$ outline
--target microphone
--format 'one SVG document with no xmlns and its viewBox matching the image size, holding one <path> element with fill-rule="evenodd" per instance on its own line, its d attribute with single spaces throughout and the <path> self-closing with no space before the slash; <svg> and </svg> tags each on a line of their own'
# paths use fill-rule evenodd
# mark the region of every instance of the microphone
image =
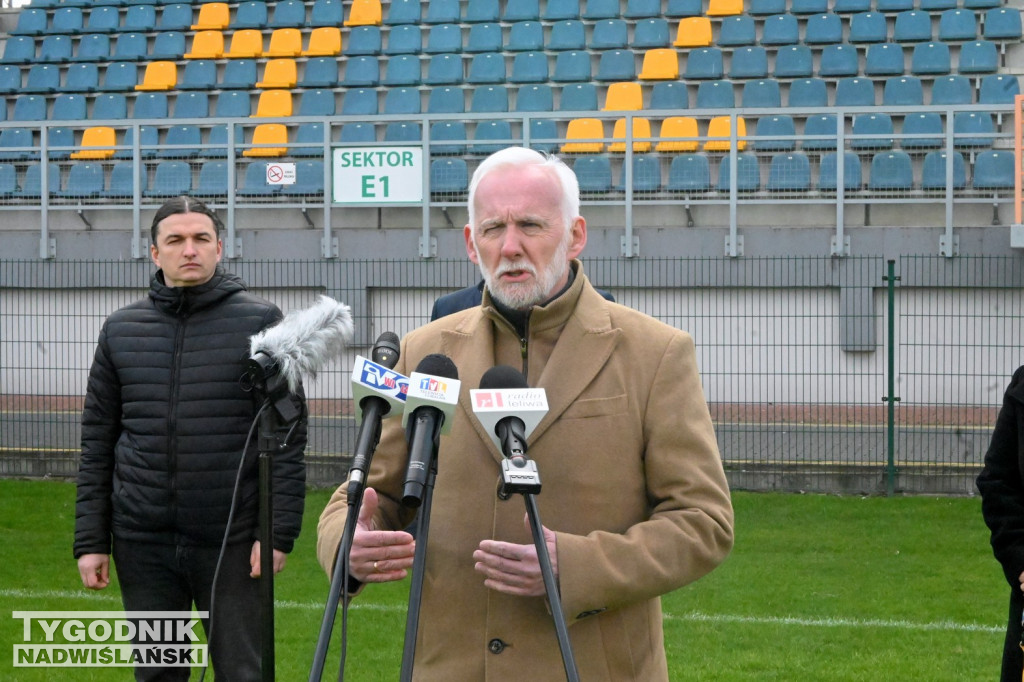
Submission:
<svg viewBox="0 0 1024 682">
<path fill-rule="evenodd" d="M 502 482 L 499 494 L 505 497 L 513 493 L 535 494 L 540 492 L 541 484 L 535 462 L 527 458 L 527 440 L 548 410 L 545 390 L 540 388 L 530 388 L 521 372 L 509 366 L 502 365 L 491 368 L 483 375 L 479 389 L 470 390 L 473 413 L 484 427 L 504 457 L 502 464 Z"/>
<path fill-rule="evenodd" d="M 253 386 L 267 384 L 274 375 L 279 374 L 286 380 L 289 392 L 294 393 L 298 391 L 303 376 L 308 375 L 313 378 L 328 360 L 340 355 L 353 333 L 353 324 L 349 307 L 326 296 L 320 296 L 316 304 L 307 309 L 289 312 L 278 324 L 250 337 L 250 356 L 246 376 Z"/>
<path fill-rule="evenodd" d="M 372 361 L 357 355 L 352 372 L 352 388 L 353 400 L 357 407 L 357 420 L 359 425 L 352 464 L 349 471 L 350 480 L 348 494 L 350 500 L 356 500 L 362 490 L 372 455 L 378 444 L 381 433 L 382 419 L 403 411 L 410 379 L 392 370 L 399 358 L 399 339 L 394 332 L 384 332 L 378 339 L 371 352 Z"/>
<path fill-rule="evenodd" d="M 423 490 L 438 449 L 439 436 L 450 431 L 461 384 L 458 379 L 458 371 L 451 359 L 441 354 L 432 354 L 423 358 L 410 377 L 403 418 L 409 453 L 409 461 L 404 484 L 402 504 L 415 509 L 421 505 Z"/>
</svg>

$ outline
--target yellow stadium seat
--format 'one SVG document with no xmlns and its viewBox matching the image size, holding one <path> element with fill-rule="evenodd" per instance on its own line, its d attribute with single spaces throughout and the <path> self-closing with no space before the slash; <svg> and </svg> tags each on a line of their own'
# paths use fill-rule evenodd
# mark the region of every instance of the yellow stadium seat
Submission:
<svg viewBox="0 0 1024 682">
<path fill-rule="evenodd" d="M 253 132 L 252 145 L 286 145 L 288 135 L 286 125 L 277 123 L 258 124 Z M 287 146 L 266 146 L 249 148 L 243 151 L 242 155 L 246 157 L 277 157 L 284 156 L 288 150 Z"/>
<path fill-rule="evenodd" d="M 743 14 L 743 0 L 709 0 L 706 16 L 710 17 L 731 16 Z"/>
<path fill-rule="evenodd" d="M 704 47 L 712 45 L 712 32 L 710 20 L 704 16 L 687 17 L 680 20 L 677 31 L 677 36 L 673 44 L 675 47 Z"/>
<path fill-rule="evenodd" d="M 225 58 L 254 58 L 262 56 L 263 46 L 262 31 L 255 29 L 244 29 L 235 32 L 231 35 L 230 44 L 230 48 L 224 55 Z"/>
<path fill-rule="evenodd" d="M 606 95 L 604 110 L 609 111 L 616 111 L 639 110 L 643 108 L 643 97 L 641 85 L 636 82 L 617 82 L 609 85 Z"/>
<path fill-rule="evenodd" d="M 297 82 L 297 67 L 295 59 L 287 58 L 278 58 L 269 60 L 265 67 L 262 80 L 256 83 L 256 87 L 263 88 L 294 88 Z"/>
<path fill-rule="evenodd" d="M 293 114 L 291 90 L 281 89 L 264 90 L 260 95 L 258 100 L 256 113 L 251 117 L 287 117 Z"/>
<path fill-rule="evenodd" d="M 561 145 L 560 149 L 561 153 L 599 153 L 604 149 L 605 145 L 603 141 L 604 135 L 603 123 L 600 119 L 592 118 L 577 118 L 569 121 L 566 136 L 566 140 L 593 140 L 585 142 L 567 142 Z"/>
<path fill-rule="evenodd" d="M 342 42 L 340 29 L 332 26 L 325 26 L 316 28 L 312 30 L 309 37 L 307 49 L 301 52 L 301 56 L 334 56 L 340 54 L 342 49 Z"/>
<path fill-rule="evenodd" d="M 229 4 L 222 2 L 208 2 L 200 5 L 199 15 L 196 23 L 190 26 L 193 31 L 213 30 L 223 30 L 229 25 L 230 19 L 230 15 Z"/>
<path fill-rule="evenodd" d="M 666 118 L 662 123 L 659 135 L 660 139 L 655 146 L 655 152 L 695 152 L 698 148 L 698 125 L 695 118 L 687 116 L 677 116 Z"/>
<path fill-rule="evenodd" d="M 711 119 L 708 129 L 708 139 L 702 148 L 706 151 L 731 151 L 730 131 L 730 116 L 716 116 Z M 737 117 L 736 135 L 737 139 L 737 150 L 741 151 L 745 149 L 746 126 L 743 117 Z"/>
<path fill-rule="evenodd" d="M 342 23 L 346 26 L 381 25 L 382 21 L 382 9 L 380 0 L 353 0 L 349 13 L 349 18 Z"/>
<path fill-rule="evenodd" d="M 278 28 L 273 31 L 271 35 L 268 48 L 263 54 L 264 57 L 292 57 L 299 56 L 302 52 L 302 36 L 301 31 L 297 28 Z"/>
<path fill-rule="evenodd" d="M 648 49 L 644 55 L 639 78 L 643 80 L 674 80 L 679 78 L 679 56 L 676 50 L 669 48 Z"/>
<path fill-rule="evenodd" d="M 114 129 L 106 126 L 93 126 L 84 130 L 81 145 L 82 149 L 71 153 L 70 158 L 75 159 L 99 160 L 111 158 L 115 152 L 116 138 Z"/>
<path fill-rule="evenodd" d="M 191 51 L 185 54 L 183 58 L 192 59 L 219 59 L 224 57 L 223 50 L 224 46 L 223 33 L 218 30 L 205 30 L 197 32 L 193 38 L 192 47 Z"/>
<path fill-rule="evenodd" d="M 171 61 L 157 61 L 147 64 L 142 83 L 135 86 L 135 89 L 141 91 L 165 91 L 175 89 L 177 82 L 176 62 Z"/>
<path fill-rule="evenodd" d="M 652 145 L 650 141 L 651 135 L 651 127 L 648 119 L 635 116 L 632 120 L 632 148 L 634 152 L 649 152 Z M 608 148 L 608 152 L 626 152 L 626 119 L 620 119 L 615 122 L 613 132 L 613 140 L 618 140 L 611 143 Z"/>
</svg>

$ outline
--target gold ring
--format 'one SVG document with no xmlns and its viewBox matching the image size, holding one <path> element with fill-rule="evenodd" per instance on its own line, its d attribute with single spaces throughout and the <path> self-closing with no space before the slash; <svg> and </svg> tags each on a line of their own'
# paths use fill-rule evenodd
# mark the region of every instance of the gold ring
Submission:
<svg viewBox="0 0 1024 682">
<path fill-rule="evenodd" d="M 373 570 L 374 572 L 378 572 L 379 571 L 378 566 L 378 562 L 376 561 L 374 561 L 372 567 L 373 565 Z"/>
</svg>

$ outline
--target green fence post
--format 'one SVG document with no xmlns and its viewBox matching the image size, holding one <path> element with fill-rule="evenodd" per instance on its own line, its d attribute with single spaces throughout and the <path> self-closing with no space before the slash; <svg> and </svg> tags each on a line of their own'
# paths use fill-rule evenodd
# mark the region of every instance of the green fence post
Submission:
<svg viewBox="0 0 1024 682">
<path fill-rule="evenodd" d="M 895 260 L 889 259 L 887 263 L 887 273 L 883 278 L 887 283 L 887 336 L 886 340 L 887 354 L 887 395 L 883 397 L 883 401 L 887 403 L 887 422 L 886 431 L 887 447 L 886 486 L 887 496 L 893 496 L 895 489 L 895 403 L 900 400 L 895 394 L 895 282 L 900 279 L 895 274 Z"/>
</svg>

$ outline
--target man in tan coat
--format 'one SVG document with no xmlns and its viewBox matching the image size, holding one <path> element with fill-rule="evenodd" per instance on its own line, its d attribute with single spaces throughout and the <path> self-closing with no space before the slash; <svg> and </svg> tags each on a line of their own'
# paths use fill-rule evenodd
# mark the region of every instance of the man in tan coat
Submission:
<svg viewBox="0 0 1024 682">
<path fill-rule="evenodd" d="M 489 157 L 476 169 L 469 191 L 469 222 L 464 231 L 469 258 L 480 266 L 486 285 L 481 305 L 437 320 L 406 335 L 396 370 L 408 375 L 427 354 L 441 353 L 454 360 L 463 386 L 450 433 L 440 439 L 414 671 L 416 680 L 564 680 L 565 671 L 524 506 L 518 495 L 503 501 L 496 494 L 502 456 L 472 411 L 468 395 L 488 369 L 501 364 L 521 369 L 531 387 L 545 388 L 550 410 L 530 436 L 528 455 L 536 462 L 544 488 L 536 499 L 581 681 L 668 680 L 659 596 L 697 580 L 723 562 L 733 543 L 733 511 L 689 335 L 624 306 L 606 301 L 589 283 L 577 259 L 586 242 L 586 222 L 579 214 L 578 183 L 565 163 L 522 148 L 507 148 Z M 350 573 L 360 584 L 403 579 L 412 565 L 416 540 L 403 530 L 414 514 L 400 505 L 408 453 L 399 419 L 388 420 L 372 464 L 350 555 Z M 337 491 L 320 518 L 317 554 L 326 571 L 332 571 L 347 511 L 345 482 Z"/>
</svg>

